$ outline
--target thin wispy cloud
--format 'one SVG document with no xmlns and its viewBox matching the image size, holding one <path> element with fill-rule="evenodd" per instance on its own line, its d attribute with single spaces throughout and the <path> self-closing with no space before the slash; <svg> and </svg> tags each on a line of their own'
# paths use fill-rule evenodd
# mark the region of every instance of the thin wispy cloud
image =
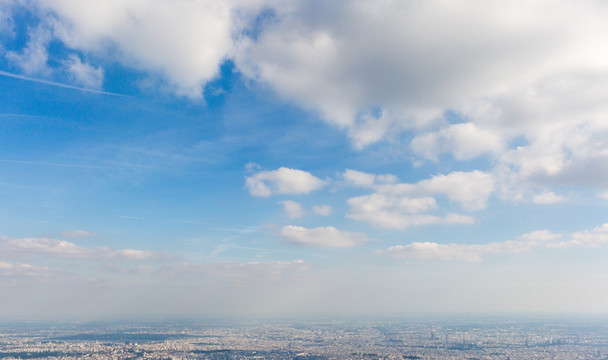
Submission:
<svg viewBox="0 0 608 360">
<path fill-rule="evenodd" d="M 82 260 L 107 259 L 141 260 L 152 259 L 164 259 L 172 257 L 168 254 L 158 253 L 146 250 L 130 249 L 123 249 L 117 250 L 106 247 L 91 248 L 80 246 L 68 241 L 42 237 L 32 238 L 12 238 L 4 236 L 0 236 L 0 247 L 4 256 L 16 256 L 20 257 L 41 256 L 45 256 L 69 259 L 84 259 Z"/>
</svg>

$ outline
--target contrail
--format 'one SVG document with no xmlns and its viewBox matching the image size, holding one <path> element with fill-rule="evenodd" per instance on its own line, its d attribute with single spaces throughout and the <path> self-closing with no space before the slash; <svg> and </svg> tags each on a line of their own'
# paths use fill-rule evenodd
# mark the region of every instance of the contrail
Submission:
<svg viewBox="0 0 608 360">
<path fill-rule="evenodd" d="M 94 165 L 86 165 L 76 164 L 60 163 L 40 162 L 30 161 L 16 160 L 4 159 L 0 159 L 0 162 L 9 163 L 25 164 L 36 165 L 50 166 L 63 167 L 82 168 L 105 169 L 122 169 L 119 167 L 106 166 Z"/>
<path fill-rule="evenodd" d="M 0 70 L 0 76 L 4 76 L 38 83 L 54 86 L 65 88 L 72 89 L 80 91 L 93 93 L 113 96 L 126 97 L 132 97 L 128 95 L 109 92 L 87 88 L 80 87 L 52 81 L 36 78 L 26 76 L 12 73 Z"/>
</svg>

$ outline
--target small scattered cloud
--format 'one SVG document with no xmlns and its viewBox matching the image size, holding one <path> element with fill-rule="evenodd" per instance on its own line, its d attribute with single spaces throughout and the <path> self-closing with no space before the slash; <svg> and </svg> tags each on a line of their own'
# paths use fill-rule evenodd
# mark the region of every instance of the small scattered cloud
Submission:
<svg viewBox="0 0 608 360">
<path fill-rule="evenodd" d="M 291 243 L 299 245 L 315 247 L 338 248 L 344 248 L 355 247 L 370 240 L 365 234 L 355 232 L 341 231 L 331 226 L 314 228 L 310 229 L 299 226 L 288 225 L 283 227 L 280 234 L 283 239 Z"/>
<path fill-rule="evenodd" d="M 276 170 L 259 172 L 246 178 L 245 186 L 248 188 L 250 195 L 258 197 L 267 197 L 276 194 L 306 194 L 319 189 L 325 186 L 327 182 L 316 177 L 310 173 L 302 170 L 282 167 Z"/>
<path fill-rule="evenodd" d="M 254 162 L 248 162 L 244 167 L 244 168 L 247 173 L 252 173 L 261 170 L 262 168 L 260 165 Z"/>
<path fill-rule="evenodd" d="M 317 215 L 322 216 L 329 216 L 331 215 L 333 211 L 333 207 L 329 205 L 314 205 L 312 208 L 314 213 Z"/>
<path fill-rule="evenodd" d="M 358 187 L 371 187 L 379 183 L 383 183 L 388 184 L 395 183 L 397 180 L 396 176 L 390 174 L 378 175 L 359 171 L 350 169 L 346 169 L 341 175 L 344 180 L 348 185 Z"/>
<path fill-rule="evenodd" d="M 362 187 L 370 187 L 374 185 L 375 181 L 375 175 L 350 169 L 346 169 L 342 176 L 346 183 L 353 186 Z"/>
<path fill-rule="evenodd" d="M 291 200 L 288 200 L 284 201 L 278 202 L 283 205 L 284 210 L 290 219 L 294 219 L 303 217 L 305 212 L 303 208 L 300 203 Z"/>
<path fill-rule="evenodd" d="M 5 56 L 13 65 L 21 69 L 26 75 L 47 75 L 51 73 L 51 69 L 47 66 L 48 59 L 47 44 L 52 38 L 50 30 L 43 26 L 39 26 L 29 31 L 29 38 L 27 44 L 20 52 L 12 51 L 7 52 Z"/>
<path fill-rule="evenodd" d="M 78 56 L 73 54 L 68 59 L 63 62 L 65 69 L 74 82 L 86 88 L 97 89 L 101 89 L 103 84 L 104 76 L 104 70 L 100 67 L 96 68 L 87 63 L 83 63 Z"/>
</svg>

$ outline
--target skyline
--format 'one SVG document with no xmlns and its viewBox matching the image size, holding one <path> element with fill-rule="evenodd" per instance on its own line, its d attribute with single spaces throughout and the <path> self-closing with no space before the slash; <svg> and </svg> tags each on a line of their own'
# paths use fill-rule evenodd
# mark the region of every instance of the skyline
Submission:
<svg viewBox="0 0 608 360">
<path fill-rule="evenodd" d="M 608 296 L 608 119 L 608 51 L 606 47 L 608 5 L 598 1 L 425 1 L 350 1 L 330 4 L 319 1 L 119 1 L 101 2 L 0 0 L 0 288 L 0 319 L 83 319 L 228 316 L 386 315 L 396 313 L 499 312 L 606 313 Z"/>
</svg>

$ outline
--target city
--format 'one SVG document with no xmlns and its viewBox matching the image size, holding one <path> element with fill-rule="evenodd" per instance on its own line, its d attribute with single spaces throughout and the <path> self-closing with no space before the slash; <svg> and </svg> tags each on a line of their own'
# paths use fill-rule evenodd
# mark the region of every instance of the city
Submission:
<svg viewBox="0 0 608 360">
<path fill-rule="evenodd" d="M 175 322 L 132 324 L 89 323 L 85 324 L 14 324 L 0 326 L 0 359 L 271 359 L 608 359 L 608 327 L 605 321 L 589 318 L 585 320 L 543 318 L 510 320 L 505 319 L 452 317 L 445 320 L 419 318 L 387 321 L 356 320 L 308 321 L 289 321 L 232 323 L 220 321 L 204 322 Z"/>
</svg>

